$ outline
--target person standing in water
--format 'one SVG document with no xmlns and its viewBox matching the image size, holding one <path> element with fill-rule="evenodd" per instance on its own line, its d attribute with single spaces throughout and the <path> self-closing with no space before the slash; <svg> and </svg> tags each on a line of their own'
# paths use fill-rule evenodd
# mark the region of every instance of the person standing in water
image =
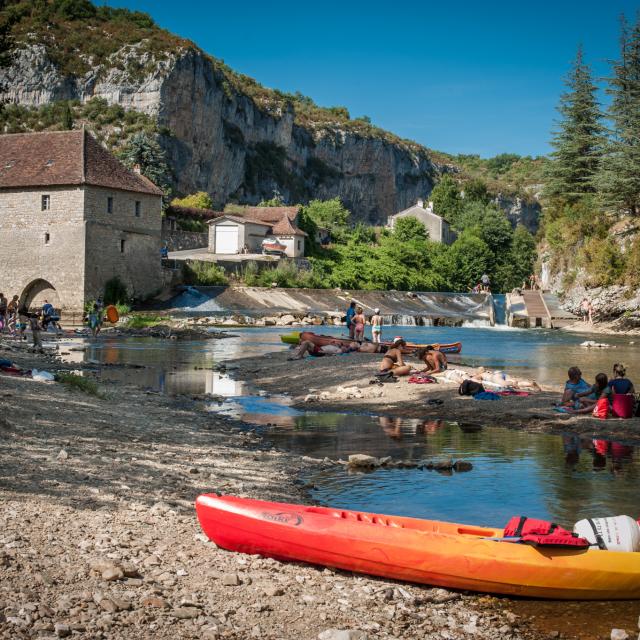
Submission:
<svg viewBox="0 0 640 640">
<path fill-rule="evenodd" d="M 362 307 L 358 307 L 356 315 L 353 316 L 352 321 L 352 325 L 354 325 L 354 337 L 356 341 L 362 342 L 364 339 L 364 334 L 366 319 L 364 315 L 364 311 Z"/>
<path fill-rule="evenodd" d="M 375 343 L 381 343 L 381 334 L 383 321 L 380 312 L 379 308 L 374 308 L 374 314 L 371 318 L 371 322 L 372 340 Z"/>
<path fill-rule="evenodd" d="M 346 326 L 349 333 L 349 337 L 354 340 L 355 330 L 355 325 L 353 322 L 353 318 L 356 314 L 356 305 L 355 301 L 351 301 L 350 305 L 346 313 Z"/>
</svg>

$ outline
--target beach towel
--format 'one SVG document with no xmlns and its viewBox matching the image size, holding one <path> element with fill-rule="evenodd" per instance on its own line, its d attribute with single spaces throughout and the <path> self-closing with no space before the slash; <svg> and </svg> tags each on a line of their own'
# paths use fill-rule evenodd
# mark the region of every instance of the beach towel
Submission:
<svg viewBox="0 0 640 640">
<path fill-rule="evenodd" d="M 483 391 L 473 395 L 473 400 L 484 400 L 493 401 L 500 400 L 500 396 L 495 393 L 487 391 Z"/>
<path fill-rule="evenodd" d="M 409 383 L 418 384 L 422 384 L 437 383 L 437 380 L 432 376 L 424 374 L 416 374 L 411 376 L 408 380 Z"/>
<path fill-rule="evenodd" d="M 502 390 L 504 391 L 500 391 L 494 392 L 497 394 L 495 395 L 504 396 L 511 396 L 526 397 L 530 395 L 530 393 L 529 392 L 513 390 Z"/>
</svg>

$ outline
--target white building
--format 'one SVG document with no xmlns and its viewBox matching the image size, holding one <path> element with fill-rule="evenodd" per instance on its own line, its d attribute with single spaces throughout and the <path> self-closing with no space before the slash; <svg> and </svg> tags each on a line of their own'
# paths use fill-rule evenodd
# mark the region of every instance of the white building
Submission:
<svg viewBox="0 0 640 640">
<path fill-rule="evenodd" d="M 264 244 L 269 248 L 278 247 L 288 257 L 304 257 L 306 233 L 295 225 L 299 212 L 299 207 L 247 207 L 238 213 L 230 213 L 209 221 L 209 251 L 218 255 L 229 255 L 244 253 L 262 253 Z"/>
<path fill-rule="evenodd" d="M 453 243 L 457 237 L 455 231 L 452 230 L 448 221 L 435 213 L 433 209 L 433 203 L 430 201 L 425 209 L 423 200 L 418 200 L 415 205 L 390 216 L 389 215 L 387 227 L 393 229 L 397 219 L 405 217 L 414 217 L 425 226 L 429 239 L 449 245 Z"/>
</svg>

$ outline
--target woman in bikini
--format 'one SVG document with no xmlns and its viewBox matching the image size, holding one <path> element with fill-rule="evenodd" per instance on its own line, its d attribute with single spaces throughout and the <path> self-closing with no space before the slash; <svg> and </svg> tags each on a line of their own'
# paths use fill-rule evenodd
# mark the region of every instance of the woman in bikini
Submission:
<svg viewBox="0 0 640 640">
<path fill-rule="evenodd" d="M 384 375 L 390 373 L 395 377 L 404 376 L 409 374 L 411 370 L 411 366 L 404 363 L 402 355 L 402 347 L 407 345 L 405 341 L 402 337 L 398 336 L 394 338 L 392 347 L 386 352 L 381 362 L 379 371 L 377 375 Z"/>
<path fill-rule="evenodd" d="M 436 374 L 445 371 L 447 368 L 447 360 L 444 354 L 437 350 L 432 345 L 428 345 L 425 347 L 421 348 L 416 351 L 416 355 L 417 359 L 423 361 L 426 367 L 423 372 Z"/>
<path fill-rule="evenodd" d="M 355 326 L 354 337 L 356 341 L 362 342 L 364 339 L 364 335 L 365 323 L 366 321 L 362 307 L 358 307 L 356 315 L 353 317 L 352 322 Z"/>
</svg>

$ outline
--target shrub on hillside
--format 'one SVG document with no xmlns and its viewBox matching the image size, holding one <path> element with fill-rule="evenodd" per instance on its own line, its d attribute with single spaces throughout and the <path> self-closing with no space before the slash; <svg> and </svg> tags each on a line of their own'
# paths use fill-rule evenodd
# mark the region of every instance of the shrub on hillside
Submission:
<svg viewBox="0 0 640 640">
<path fill-rule="evenodd" d="M 185 261 L 183 264 L 183 274 L 185 283 L 190 285 L 211 286 L 225 285 L 228 284 L 228 279 L 223 268 L 214 263 L 195 261 Z"/>
</svg>

